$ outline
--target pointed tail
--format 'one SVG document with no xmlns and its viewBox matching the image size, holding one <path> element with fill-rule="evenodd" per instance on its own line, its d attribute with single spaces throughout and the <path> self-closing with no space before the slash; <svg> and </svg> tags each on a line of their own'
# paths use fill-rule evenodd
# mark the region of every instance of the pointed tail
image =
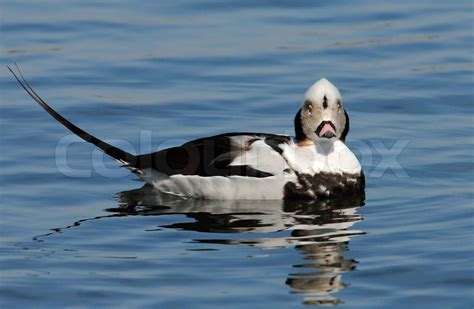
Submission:
<svg viewBox="0 0 474 309">
<path fill-rule="evenodd" d="M 43 108 L 55 119 L 75 134 L 87 142 L 92 143 L 108 155 L 120 162 L 123 166 L 133 170 L 136 162 L 136 156 L 109 144 L 101 140 L 81 129 L 63 117 L 50 107 L 31 87 L 27 81 L 26 81 L 15 62 L 19 75 L 19 77 L 8 65 L 7 67 L 26 92 Z"/>
</svg>

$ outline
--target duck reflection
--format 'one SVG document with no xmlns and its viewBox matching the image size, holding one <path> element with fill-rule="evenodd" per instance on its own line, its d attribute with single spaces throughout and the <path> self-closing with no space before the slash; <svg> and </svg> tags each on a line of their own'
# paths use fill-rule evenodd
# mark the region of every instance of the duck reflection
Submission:
<svg viewBox="0 0 474 309">
<path fill-rule="evenodd" d="M 350 229 L 355 223 L 362 220 L 362 216 L 356 210 L 363 205 L 364 195 L 348 196 L 342 198 L 307 202 L 283 201 L 222 201 L 187 199 L 161 195 L 148 185 L 143 188 L 117 193 L 119 207 L 107 210 L 115 215 L 148 215 L 183 214 L 189 219 L 160 227 L 200 232 L 225 234 L 226 233 L 238 234 L 231 237 L 193 240 L 194 242 L 254 246 L 265 248 L 279 248 L 293 246 L 301 255 L 304 262 L 293 265 L 294 272 L 289 274 L 286 283 L 293 293 L 303 295 L 303 304 L 320 305 L 335 305 L 341 302 L 334 294 L 347 286 L 342 279 L 342 275 L 356 268 L 357 261 L 343 256 L 347 249 L 351 236 L 365 234 L 361 231 Z"/>
</svg>

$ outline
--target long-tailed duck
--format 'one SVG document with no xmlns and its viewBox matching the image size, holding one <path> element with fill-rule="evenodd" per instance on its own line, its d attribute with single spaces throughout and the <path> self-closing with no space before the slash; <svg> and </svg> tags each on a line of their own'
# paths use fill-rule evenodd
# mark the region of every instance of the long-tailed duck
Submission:
<svg viewBox="0 0 474 309">
<path fill-rule="evenodd" d="M 197 139 L 178 146 L 147 154 L 134 155 L 109 144 L 84 131 L 67 120 L 50 107 L 31 87 L 19 71 L 19 76 L 8 66 L 13 75 L 30 96 L 56 120 L 84 140 L 93 144 L 138 176 L 141 180 L 153 185 L 160 192 L 179 196 L 212 199 L 311 199 L 363 192 L 365 188 L 365 178 L 359 162 L 356 157 L 344 143 L 349 131 L 349 117 L 343 106 L 341 94 L 336 87 L 324 77 L 309 87 L 304 96 L 301 106 L 294 119 L 296 137 L 263 133 L 228 133 Z"/>
</svg>

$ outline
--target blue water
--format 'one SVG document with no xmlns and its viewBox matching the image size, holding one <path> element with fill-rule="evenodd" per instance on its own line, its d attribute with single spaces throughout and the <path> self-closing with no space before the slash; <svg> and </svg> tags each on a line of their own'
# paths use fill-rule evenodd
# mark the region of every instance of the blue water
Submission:
<svg viewBox="0 0 474 309">
<path fill-rule="evenodd" d="M 142 2 L 1 0 L 0 4 L 1 200 L 0 305 L 5 308 L 82 306 L 287 308 L 308 305 L 334 305 L 357 308 L 363 307 L 472 308 L 474 304 L 474 140 L 473 135 L 474 59 L 473 1 L 286 1 L 168 1 Z M 352 122 L 348 143 L 361 160 L 367 177 L 366 201 L 344 199 L 313 204 L 251 201 L 219 202 L 192 200 L 162 200 L 88 145 L 75 138 L 28 98 L 5 67 L 16 61 L 36 91 L 66 117 L 93 134 L 136 153 L 176 145 L 190 139 L 230 131 L 257 131 L 292 134 L 292 120 L 307 86 L 325 76 L 340 89 Z M 66 148 L 63 141 L 75 143 Z"/>
</svg>

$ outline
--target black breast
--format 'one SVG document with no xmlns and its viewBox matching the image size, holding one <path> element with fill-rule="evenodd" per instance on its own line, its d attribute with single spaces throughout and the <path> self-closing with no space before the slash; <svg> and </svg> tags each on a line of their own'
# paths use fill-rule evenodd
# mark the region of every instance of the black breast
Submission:
<svg viewBox="0 0 474 309">
<path fill-rule="evenodd" d="M 305 174 L 298 174 L 298 183 L 288 182 L 284 188 L 284 199 L 314 199 L 332 197 L 336 197 L 344 195 L 360 194 L 364 194 L 365 190 L 365 177 L 363 171 L 359 174 L 351 174 L 345 173 L 339 174 L 325 173 L 321 173 L 313 175 Z"/>
</svg>

